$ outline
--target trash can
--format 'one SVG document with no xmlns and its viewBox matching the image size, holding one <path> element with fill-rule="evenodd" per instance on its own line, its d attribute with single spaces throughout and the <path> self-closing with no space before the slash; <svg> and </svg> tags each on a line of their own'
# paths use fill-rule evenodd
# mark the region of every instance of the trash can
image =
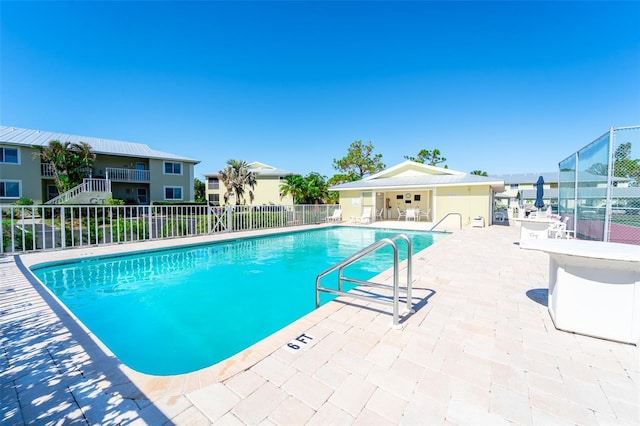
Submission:
<svg viewBox="0 0 640 426">
<path fill-rule="evenodd" d="M 484 217 L 478 216 L 472 218 L 472 227 L 484 227 Z"/>
</svg>

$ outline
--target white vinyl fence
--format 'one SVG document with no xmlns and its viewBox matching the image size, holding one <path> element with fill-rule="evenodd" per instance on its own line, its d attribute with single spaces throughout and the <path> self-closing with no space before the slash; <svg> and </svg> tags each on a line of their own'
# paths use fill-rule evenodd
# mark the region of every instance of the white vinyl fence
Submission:
<svg viewBox="0 0 640 426">
<path fill-rule="evenodd" d="M 215 207 L 204 205 L 115 206 L 99 205 L 36 205 L 30 206 L 0 205 L 1 214 L 0 231 L 2 238 L 0 254 L 15 254 L 36 251 L 65 249 L 69 248 L 203 235 L 218 233 L 264 229 L 320 223 L 326 222 L 326 216 L 331 216 L 338 205 L 240 206 Z"/>
</svg>

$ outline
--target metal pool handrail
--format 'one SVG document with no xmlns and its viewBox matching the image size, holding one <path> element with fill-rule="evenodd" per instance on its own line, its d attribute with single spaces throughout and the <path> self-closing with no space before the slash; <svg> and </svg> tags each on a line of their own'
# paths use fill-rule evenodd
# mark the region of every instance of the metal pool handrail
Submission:
<svg viewBox="0 0 640 426">
<path fill-rule="evenodd" d="M 453 212 L 447 214 L 428 230 L 431 231 L 433 230 L 448 217 L 451 215 L 458 215 L 459 217 L 459 229 L 462 229 L 462 215 L 461 213 Z"/>
<path fill-rule="evenodd" d="M 401 328 L 399 321 L 399 294 L 400 290 L 399 279 L 399 262 L 398 247 L 394 240 L 401 239 L 407 241 L 407 275 L 406 298 L 406 313 L 413 312 L 411 292 L 412 284 L 412 243 L 409 237 L 404 234 L 398 234 L 394 236 L 377 241 L 319 274 L 316 279 L 316 310 L 320 305 L 320 293 L 321 291 L 333 294 L 346 296 L 384 304 L 393 305 L 393 328 L 397 329 Z M 345 277 L 343 271 L 345 267 L 370 254 L 387 245 L 391 246 L 393 250 L 393 299 L 391 302 L 374 296 L 367 296 L 343 291 L 342 286 L 343 281 L 379 288 L 390 288 L 391 286 L 385 284 Z M 339 272 L 338 277 L 338 290 L 328 288 L 320 286 L 321 279 L 328 274 L 336 270 L 336 268 Z"/>
</svg>

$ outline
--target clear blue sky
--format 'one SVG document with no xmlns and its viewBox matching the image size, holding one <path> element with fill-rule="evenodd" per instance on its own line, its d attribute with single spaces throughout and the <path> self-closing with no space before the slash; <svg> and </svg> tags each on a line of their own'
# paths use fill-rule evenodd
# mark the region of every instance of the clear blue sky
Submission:
<svg viewBox="0 0 640 426">
<path fill-rule="evenodd" d="M 614 126 L 640 125 L 640 2 L 95 2 L 0 2 L 0 124 L 144 143 L 153 148 L 202 160 L 195 175 L 219 171 L 229 158 L 258 161 L 303 174 L 313 171 L 333 176 L 332 160 L 344 156 L 354 140 L 370 141 L 389 167 L 424 149 L 440 149 L 450 169 L 468 172 L 478 168 L 491 174 L 554 171 L 561 160 Z"/>
</svg>

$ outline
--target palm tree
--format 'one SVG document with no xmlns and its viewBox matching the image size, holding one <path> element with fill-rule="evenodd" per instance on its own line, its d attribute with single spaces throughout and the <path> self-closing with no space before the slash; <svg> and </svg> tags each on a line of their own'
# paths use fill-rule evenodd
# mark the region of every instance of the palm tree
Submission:
<svg viewBox="0 0 640 426">
<path fill-rule="evenodd" d="M 289 175 L 284 177 L 284 181 L 280 185 L 280 193 L 281 199 L 287 195 L 291 195 L 293 199 L 293 204 L 300 204 L 303 202 L 306 189 L 306 181 L 302 176 L 298 175 Z"/>
<path fill-rule="evenodd" d="M 281 198 L 288 195 L 292 195 L 294 204 L 324 204 L 331 198 L 328 191 L 328 184 L 325 177 L 316 172 L 311 172 L 305 177 L 297 175 L 286 176 L 283 183 L 280 186 Z"/>
<path fill-rule="evenodd" d="M 473 170 L 473 171 L 469 173 L 472 175 L 486 176 L 484 177 L 488 176 L 487 172 L 480 170 Z"/>
<path fill-rule="evenodd" d="M 71 162 L 73 166 L 70 171 L 70 180 L 76 184 L 81 183 L 84 177 L 88 175 L 91 176 L 94 163 L 97 155 L 91 152 L 91 147 L 88 143 L 82 142 L 71 144 L 70 148 L 71 158 Z"/>
<path fill-rule="evenodd" d="M 53 173 L 56 186 L 59 193 L 63 193 L 82 182 L 82 180 L 93 166 L 95 159 L 95 154 L 91 152 L 91 146 L 83 142 L 76 143 L 66 142 L 62 143 L 57 140 L 52 140 L 45 146 L 38 145 L 33 147 L 36 151 L 34 152 L 33 157 L 41 160 L 42 163 L 49 164 Z"/>
<path fill-rule="evenodd" d="M 219 176 L 226 189 L 224 196 L 224 202 L 227 203 L 232 194 L 234 194 L 236 198 L 235 205 L 240 205 L 242 200 L 245 200 L 245 186 L 249 186 L 250 190 L 248 192 L 249 200 L 250 204 L 254 198 L 253 190 L 257 184 L 257 179 L 255 173 L 249 169 L 248 164 L 243 160 L 237 160 L 231 159 L 227 161 L 225 168 L 219 171 Z"/>
<path fill-rule="evenodd" d="M 314 204 L 325 203 L 329 196 L 328 190 L 328 186 L 327 182 L 323 176 L 316 172 L 312 172 L 305 177 L 306 185 L 306 196 L 305 202 L 309 204 Z"/>
</svg>

